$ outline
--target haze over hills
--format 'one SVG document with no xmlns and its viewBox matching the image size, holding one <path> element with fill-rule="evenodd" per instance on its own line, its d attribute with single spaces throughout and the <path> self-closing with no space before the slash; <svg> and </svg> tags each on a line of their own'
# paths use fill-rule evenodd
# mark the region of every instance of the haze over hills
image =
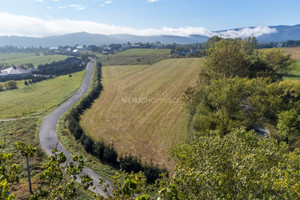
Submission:
<svg viewBox="0 0 300 200">
<path fill-rule="evenodd" d="M 84 45 L 91 45 L 93 44 L 100 45 L 116 43 L 125 43 L 129 42 L 134 43 L 140 42 L 145 43 L 150 42 L 150 43 L 158 41 L 165 44 L 178 43 L 182 44 L 199 43 L 207 41 L 209 37 L 198 35 L 193 35 L 189 37 L 173 36 L 169 36 L 165 35 L 161 36 L 139 36 L 124 34 L 111 35 L 97 34 L 93 34 L 82 32 L 78 33 L 74 33 L 57 36 L 52 36 L 40 38 L 31 37 L 9 36 L 0 36 L 0 46 L 4 46 L 8 45 L 26 47 L 36 46 L 49 47 L 62 45 L 63 46 L 68 45 L 73 46 L 77 44 Z"/>
<path fill-rule="evenodd" d="M 277 32 L 267 35 L 263 35 L 259 37 L 258 38 L 259 41 L 264 42 L 272 42 L 276 41 L 277 42 L 281 42 L 289 40 L 300 40 L 300 24 L 292 26 L 279 25 L 281 26 L 272 26 L 269 28 L 276 28 Z"/>
<path fill-rule="evenodd" d="M 102 34 L 93 34 L 82 32 L 78 33 L 74 33 L 57 36 L 51 36 L 40 38 L 33 37 L 11 36 L 0 36 L 0 46 L 13 45 L 11 46 L 29 47 L 33 46 L 37 47 L 39 46 L 46 47 L 71 45 L 72 46 L 77 44 L 82 45 L 89 45 L 94 44 L 99 45 L 115 43 L 124 43 L 129 42 L 133 43 L 140 42 L 145 43 L 150 42 L 150 43 L 159 41 L 160 42 L 166 44 L 176 43 L 183 44 L 199 43 L 204 42 L 208 40 L 209 36 L 198 35 L 182 36 L 165 35 L 157 36 L 140 36 L 125 34 L 106 35 Z M 260 43 L 275 42 L 281 42 L 289 40 L 300 40 L 300 24 L 292 26 L 286 26 L 282 25 L 278 26 L 269 26 L 271 32 L 267 33 L 257 36 L 257 38 Z M 249 34 L 251 35 L 251 31 L 255 28 L 241 28 L 232 30 L 218 31 L 212 32 L 212 35 L 218 35 L 222 37 L 240 37 L 244 35 L 247 35 L 246 31 L 250 32 Z M 254 32 L 252 35 L 256 36 Z"/>
</svg>

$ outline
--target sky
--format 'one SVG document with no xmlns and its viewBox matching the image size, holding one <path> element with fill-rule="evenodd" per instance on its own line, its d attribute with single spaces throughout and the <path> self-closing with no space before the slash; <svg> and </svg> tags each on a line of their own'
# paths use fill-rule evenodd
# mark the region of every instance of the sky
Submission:
<svg viewBox="0 0 300 200">
<path fill-rule="evenodd" d="M 0 0 L 0 35 L 12 35 L 40 37 L 54 35 L 58 35 L 76 32 L 83 32 L 107 34 L 161 35 L 170 35 L 187 36 L 191 34 L 198 34 L 208 36 L 212 36 L 214 31 L 238 28 L 245 28 L 238 31 L 225 31 L 221 33 L 227 37 L 252 36 L 258 36 L 264 34 L 271 33 L 277 31 L 267 26 L 282 25 L 293 25 L 300 24 L 300 16 L 299 12 L 300 4 L 300 0 Z"/>
</svg>

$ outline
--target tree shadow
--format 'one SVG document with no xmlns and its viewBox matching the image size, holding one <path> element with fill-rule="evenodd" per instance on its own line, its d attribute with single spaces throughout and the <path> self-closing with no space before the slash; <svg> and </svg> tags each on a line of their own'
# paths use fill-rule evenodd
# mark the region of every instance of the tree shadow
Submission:
<svg viewBox="0 0 300 200">
<path fill-rule="evenodd" d="M 283 76 L 287 77 L 292 78 L 300 78 L 300 75 L 292 74 L 286 74 Z"/>
</svg>

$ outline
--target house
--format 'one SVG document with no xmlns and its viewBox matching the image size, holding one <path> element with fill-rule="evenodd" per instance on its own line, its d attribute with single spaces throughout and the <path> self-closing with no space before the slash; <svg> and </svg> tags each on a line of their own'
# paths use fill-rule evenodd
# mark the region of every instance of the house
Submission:
<svg viewBox="0 0 300 200">
<path fill-rule="evenodd" d="M 80 50 L 76 49 L 75 48 L 72 52 L 76 54 L 80 54 L 82 52 Z"/>
<path fill-rule="evenodd" d="M 32 71 L 27 69 L 18 68 L 14 66 L 11 67 L 0 71 L 0 78 L 10 78 L 10 77 L 14 78 L 14 77 L 18 78 L 26 76 L 30 76 L 32 75 Z"/>
<path fill-rule="evenodd" d="M 77 44 L 76 49 L 80 50 L 84 49 L 84 46 L 78 45 Z"/>
</svg>

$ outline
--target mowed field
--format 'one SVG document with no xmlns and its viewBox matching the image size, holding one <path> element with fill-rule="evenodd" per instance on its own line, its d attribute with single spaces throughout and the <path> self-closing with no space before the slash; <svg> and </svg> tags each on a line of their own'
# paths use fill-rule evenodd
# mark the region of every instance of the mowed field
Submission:
<svg viewBox="0 0 300 200">
<path fill-rule="evenodd" d="M 100 57 L 102 65 L 139 65 L 152 64 L 162 60 L 170 57 L 170 51 L 172 50 L 166 49 L 143 49 L 137 48 L 139 49 L 131 49 L 114 54 L 106 55 L 100 54 L 102 55 L 97 55 Z"/>
<path fill-rule="evenodd" d="M 300 47 L 291 47 L 287 48 L 284 48 L 284 52 L 287 54 L 291 54 L 292 58 L 292 59 L 296 60 L 300 60 Z"/>
<path fill-rule="evenodd" d="M 184 59 L 167 59 L 151 65 L 106 66 L 102 68 L 104 90 L 98 99 L 97 98 L 91 108 L 86 111 L 82 117 L 81 124 L 87 134 L 91 136 L 94 140 L 103 140 L 107 143 L 114 143 L 114 146 L 118 152 L 124 155 L 129 154 L 140 156 L 143 161 L 148 161 L 152 160 L 162 166 L 171 167 L 167 160 L 168 156 L 167 153 L 170 147 L 179 142 L 184 140 L 187 134 L 188 114 L 184 107 L 182 96 L 187 87 L 194 84 L 197 79 L 201 65 L 202 59 L 196 58 Z"/>
</svg>

